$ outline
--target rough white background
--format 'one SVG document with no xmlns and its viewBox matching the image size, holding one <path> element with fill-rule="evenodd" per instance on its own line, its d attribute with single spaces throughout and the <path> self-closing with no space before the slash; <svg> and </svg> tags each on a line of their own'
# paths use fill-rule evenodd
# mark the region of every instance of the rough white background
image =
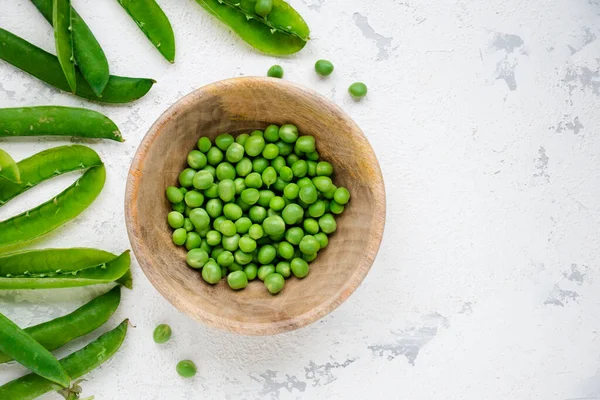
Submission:
<svg viewBox="0 0 600 400">
<path fill-rule="evenodd" d="M 0 107 L 55 104 L 87 107 L 106 113 L 120 126 L 127 143 L 88 142 L 107 162 L 108 182 L 100 197 L 88 211 L 38 245 L 48 247 L 91 246 L 119 252 L 129 247 L 124 223 L 123 204 L 126 174 L 137 145 L 155 119 L 182 95 L 212 81 L 243 75 L 264 75 L 271 64 L 282 63 L 287 78 L 315 89 L 342 106 L 365 131 L 381 162 L 388 194 L 387 228 L 379 256 L 362 286 L 336 311 L 308 328 L 273 337 L 241 337 L 207 328 L 178 312 L 157 293 L 134 262 L 135 290 L 125 292 L 121 307 L 105 331 L 127 316 L 137 325 L 115 358 L 88 376 L 84 391 L 101 399 L 408 399 L 600 399 L 600 158 L 600 2 L 596 0 L 441 0 L 295 0 L 291 2 L 308 21 L 314 38 L 303 51 L 293 57 L 277 59 L 258 54 L 201 9 L 194 1 L 159 1 L 174 25 L 177 43 L 176 65 L 166 63 L 115 1 L 72 0 L 106 50 L 113 74 L 152 77 L 159 81 L 146 98 L 124 107 L 92 104 L 49 87 L 6 64 L 0 62 Z M 0 309 L 22 325 L 34 324 L 68 312 L 106 289 L 90 289 L 0 293 Z M 27 0 L 0 0 L 0 26 L 53 52 L 52 29 Z M 0 220 L 32 206 L 68 185 L 76 175 L 55 179 L 0 209 Z M 19 160 L 65 140 L 1 140 L 0 145 Z M 152 343 L 152 328 L 163 321 L 174 327 L 173 341 L 162 347 Z M 200 369 L 195 379 L 181 380 L 173 367 L 182 358 L 194 359 Z M 355 80 L 364 80 L 371 90 L 365 101 L 353 102 L 345 90 Z M 324 81 L 313 73 L 313 63 L 321 57 L 334 61 L 336 72 Z M 18 376 L 24 369 L 0 365 L 0 383 Z M 65 354 L 97 336 L 97 332 L 60 352 Z"/>
</svg>

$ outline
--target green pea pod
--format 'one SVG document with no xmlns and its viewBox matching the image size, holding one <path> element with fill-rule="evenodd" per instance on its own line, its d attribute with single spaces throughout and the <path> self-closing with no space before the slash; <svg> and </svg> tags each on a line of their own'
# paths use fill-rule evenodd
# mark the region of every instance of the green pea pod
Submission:
<svg viewBox="0 0 600 400">
<path fill-rule="evenodd" d="M 244 40 L 258 50 L 273 55 L 288 55 L 300 51 L 306 44 L 309 39 L 309 29 L 304 20 L 289 4 L 282 0 L 274 0 L 272 11 L 265 17 L 258 15 L 254 10 L 254 2 L 247 0 L 236 1 L 232 0 L 196 0 L 201 6 L 228 26 Z"/>
<path fill-rule="evenodd" d="M 69 172 L 102 165 L 102 161 L 96 152 L 88 147 L 80 145 L 72 145 L 70 146 L 62 146 L 53 148 L 43 151 L 23 160 L 16 164 L 20 172 L 21 178 L 21 183 L 7 182 L 0 185 L 0 207 L 12 199 L 37 185 L 47 179 Z M 2 117 L 2 110 L 0 110 L 0 128 L 3 124 Z"/>
<path fill-rule="evenodd" d="M 77 181 L 56 197 L 28 211 L 4 221 L 0 222 L 0 253 L 3 247 L 12 246 L 25 243 L 44 235 L 59 227 L 83 212 L 95 199 L 101 191 L 104 185 L 106 172 L 104 166 L 100 165 L 89 169 Z"/>
<path fill-rule="evenodd" d="M 77 287 L 115 282 L 121 279 L 128 280 L 130 264 L 130 254 L 128 250 L 117 257 L 111 253 L 93 249 L 47 249 L 22 252 L 0 256 L 0 289 L 47 289 Z"/>
<path fill-rule="evenodd" d="M 71 22 L 71 7 L 70 0 L 53 0 L 53 22 L 55 43 L 56 51 L 59 62 L 71 91 L 76 94 L 76 79 L 74 59 L 73 38 L 71 33 L 72 29 Z"/>
<path fill-rule="evenodd" d="M 86 374 L 101 365 L 109 359 L 118 351 L 124 340 L 127 332 L 128 320 L 124 320 L 117 328 L 104 334 L 94 341 L 85 347 L 60 360 L 60 362 L 72 379 L 76 379 Z M 0 399 L 31 400 L 49 392 L 62 389 L 52 382 L 37 375 L 29 374 L 9 382 L 0 387 Z"/>
<path fill-rule="evenodd" d="M 98 139 L 108 139 L 123 142 L 123 138 L 118 128 L 112 120 L 98 112 L 81 108 L 54 106 L 38 106 L 36 107 L 8 108 L 0 109 L 0 137 L 27 136 L 71 136 Z"/>
<path fill-rule="evenodd" d="M 171 24 L 168 18 L 155 0 L 117 0 L 137 24 L 142 31 L 159 51 L 169 62 L 174 63 L 175 57 L 175 39 Z"/>
<path fill-rule="evenodd" d="M 71 9 L 71 15 L 72 33 L 74 49 L 74 54 L 77 65 L 85 79 L 97 96 L 101 95 L 109 80 L 109 66 L 105 54 L 100 45 L 87 25 L 72 6 Z M 52 12 L 53 4 L 53 0 L 30 0 L 42 14 L 51 25 L 53 18 Z"/>
<path fill-rule="evenodd" d="M 2 190 L 2 186 L 6 183 L 1 181 L 3 179 L 9 181 L 8 184 L 19 184 L 21 181 L 20 175 L 20 171 L 17 164 L 14 160 L 8 153 L 1 149 L 0 150 L 0 181 L 3 185 L 0 185 L 0 190 Z"/>
<path fill-rule="evenodd" d="M 55 87 L 65 91 L 71 91 L 57 57 L 41 49 L 19 37 L 5 30 L 0 28 L 0 58 L 18 68 Z M 97 96 L 78 70 L 76 70 L 76 95 L 91 100 L 108 103 L 127 103 L 143 97 L 151 88 L 155 81 L 151 79 L 121 77 L 111 75 L 101 97 Z"/>
<path fill-rule="evenodd" d="M 60 385 L 64 387 L 68 387 L 70 383 L 70 377 L 63 367 L 52 354 L 33 338 L 2 314 L 0 312 L 0 350 L 36 374 Z M 0 396 L 0 398 L 7 399 L 14 399 L 14 397 L 4 397 Z"/>
<path fill-rule="evenodd" d="M 121 296 L 120 292 L 121 288 L 117 286 L 108 292 L 92 300 L 71 313 L 47 322 L 24 329 L 24 331 L 45 348 L 50 351 L 57 349 L 77 338 L 85 335 L 94 331 L 103 325 L 114 313 L 119 305 Z M 11 361 L 13 359 L 6 354 L 0 352 L 0 364 Z"/>
</svg>

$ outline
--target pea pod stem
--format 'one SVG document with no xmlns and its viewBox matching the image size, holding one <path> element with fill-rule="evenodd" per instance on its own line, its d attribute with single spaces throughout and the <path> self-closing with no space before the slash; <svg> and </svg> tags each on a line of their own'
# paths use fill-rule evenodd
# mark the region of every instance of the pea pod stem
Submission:
<svg viewBox="0 0 600 400">
<path fill-rule="evenodd" d="M 6 182 L 0 185 L 0 207 L 12 199 L 37 185 L 43 181 L 68 172 L 85 169 L 96 166 L 102 165 L 102 161 L 96 152 L 92 149 L 88 147 L 80 145 L 73 145 L 69 146 L 61 146 L 45 150 L 19 162 L 16 165 L 20 171 L 21 179 L 21 183 L 10 182 Z M 3 125 L 2 114 L 4 114 L 0 109 L 0 127 Z"/>
<path fill-rule="evenodd" d="M 168 18 L 155 0 L 117 0 L 136 23 L 142 31 L 158 50 L 169 62 L 174 63 L 175 57 L 175 40 L 172 27 Z"/>
<path fill-rule="evenodd" d="M 71 313 L 47 322 L 24 329 L 24 331 L 46 349 L 50 351 L 57 349 L 77 338 L 85 335 L 94 331 L 103 325 L 114 313 L 119 305 L 121 296 L 120 291 L 120 287 L 116 286 L 115 288 L 85 304 Z M 10 356 L 4 353 L 0 352 L 0 364 L 13 360 Z"/>
<path fill-rule="evenodd" d="M 106 116 L 98 112 L 81 108 L 54 106 L 38 106 L 36 107 L 4 108 L 0 109 L 0 137 L 29 136 L 71 136 L 96 139 L 108 139 L 123 142 L 123 138 L 116 124 Z"/>
<path fill-rule="evenodd" d="M 2 190 L 2 186 L 6 184 L 20 184 L 21 180 L 19 167 L 12 157 L 4 150 L 0 149 L 0 190 Z M 8 181 L 8 183 L 2 181 L 4 180 Z"/>
<path fill-rule="evenodd" d="M 1 351 L 27 368 L 34 373 L 64 387 L 68 387 L 70 382 L 70 377 L 63 367 L 52 354 L 33 338 L 5 316 L 0 313 L 0 351 Z M 13 397 L 0 397 L 1 398 L 15 398 Z"/>
<path fill-rule="evenodd" d="M 118 351 L 124 340 L 127 332 L 128 320 L 125 320 L 115 329 L 106 333 L 83 348 L 60 360 L 60 363 L 71 377 L 72 379 L 76 379 L 86 374 L 101 365 L 109 359 Z M 61 388 L 53 382 L 34 374 L 29 374 L 7 383 L 0 387 L 0 399 L 9 399 L 32 400 L 46 393 L 53 391 L 61 390 Z"/>
<path fill-rule="evenodd" d="M 16 67 L 61 90 L 70 91 L 69 85 L 65 77 L 57 57 L 41 49 L 19 37 L 5 30 L 0 27 L 0 58 Z M 76 95 L 91 100 L 108 103 L 127 103 L 143 97 L 151 88 L 155 81 L 151 79 L 119 77 L 111 75 L 102 93 L 101 97 L 96 95 L 93 90 L 78 70 L 76 70 Z"/>
<path fill-rule="evenodd" d="M 77 287 L 115 282 L 121 283 L 125 286 L 131 288 L 130 263 L 130 252 L 126 251 L 119 256 L 99 250 L 91 249 L 45 249 L 11 254 L 0 256 L 0 289 L 47 289 Z"/>
<path fill-rule="evenodd" d="M 53 0 L 53 11 L 52 22 L 54 29 L 54 34 L 57 57 L 71 91 L 76 94 L 76 80 L 74 58 L 73 42 L 71 20 L 71 7 L 70 0 Z"/>
<path fill-rule="evenodd" d="M 0 223 L 0 252 L 6 247 L 24 244 L 50 232 L 76 217 L 90 205 L 100 193 L 104 185 L 106 174 L 104 166 L 100 165 L 89 169 L 73 184 L 64 191 L 52 199 L 34 208 Z"/>
<path fill-rule="evenodd" d="M 71 13 L 72 34 L 75 59 L 78 67 L 87 82 L 97 97 L 101 95 L 109 80 L 109 66 L 105 54 L 100 45 L 87 25 L 72 6 Z M 53 0 L 30 0 L 51 25 L 53 22 Z"/>
</svg>

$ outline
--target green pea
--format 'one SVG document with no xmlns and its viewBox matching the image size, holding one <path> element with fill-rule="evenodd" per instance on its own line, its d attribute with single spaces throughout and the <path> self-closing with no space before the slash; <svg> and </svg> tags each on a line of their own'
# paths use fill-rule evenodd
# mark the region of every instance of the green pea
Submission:
<svg viewBox="0 0 600 400">
<path fill-rule="evenodd" d="M 207 153 L 210 149 L 212 147 L 212 143 L 210 139 L 207 137 L 201 137 L 198 141 L 197 146 L 199 150 L 203 153 Z"/>
<path fill-rule="evenodd" d="M 171 186 L 166 189 L 166 195 L 169 202 L 174 203 L 179 203 L 183 201 L 184 200 L 184 196 L 178 188 L 173 186 Z"/>
<path fill-rule="evenodd" d="M 293 171 L 290 167 L 286 166 L 284 166 L 280 168 L 279 173 L 279 177 L 281 177 L 283 181 L 288 182 L 290 182 L 293 178 L 294 176 Z"/>
<path fill-rule="evenodd" d="M 281 216 L 281 212 L 273 210 L 274 209 L 269 208 L 267 211 L 267 217 L 278 216 L 280 217 Z"/>
<path fill-rule="evenodd" d="M 277 142 L 279 139 L 279 127 L 276 125 L 270 125 L 265 129 L 264 133 L 264 137 L 266 142 Z"/>
<path fill-rule="evenodd" d="M 232 135 L 225 133 L 226 134 L 221 134 L 216 137 L 215 139 L 215 143 L 218 148 L 223 151 L 225 151 L 234 143 L 234 139 Z"/>
<path fill-rule="evenodd" d="M 236 251 L 239 247 L 239 242 L 240 236 L 236 232 L 236 234 L 229 236 L 225 235 L 222 239 L 222 245 L 224 249 L 232 252 Z"/>
<path fill-rule="evenodd" d="M 291 262 L 291 268 L 292 272 L 296 277 L 301 279 L 307 276 L 309 272 L 309 266 L 307 262 L 301 258 L 294 258 Z"/>
<path fill-rule="evenodd" d="M 184 221 L 184 215 L 179 212 L 175 211 L 171 211 L 168 215 L 168 222 L 170 227 L 174 229 L 180 228 L 183 227 Z"/>
<path fill-rule="evenodd" d="M 206 165 L 202 170 L 210 173 L 213 177 L 214 179 L 216 176 L 216 168 L 211 165 Z"/>
<path fill-rule="evenodd" d="M 334 185 L 333 184 L 329 191 L 323 193 L 323 197 L 330 200 L 334 198 L 334 195 L 337 189 L 338 188 Z"/>
<path fill-rule="evenodd" d="M 276 294 L 282 291 L 285 285 L 285 279 L 281 274 L 277 273 L 272 273 L 265 278 L 264 283 L 268 291 L 272 294 Z"/>
<path fill-rule="evenodd" d="M 243 211 L 245 214 L 251 207 L 251 205 L 244 202 L 241 198 L 242 197 L 238 197 L 235 202 Z"/>
<path fill-rule="evenodd" d="M 223 216 L 218 216 L 213 222 L 213 228 L 218 231 L 220 231 L 220 227 L 223 222 L 228 220 Z"/>
<path fill-rule="evenodd" d="M 264 245 L 259 249 L 258 254 L 258 261 L 262 264 L 264 265 L 269 264 L 274 260 L 277 254 L 277 252 L 274 246 L 272 245 Z"/>
<path fill-rule="evenodd" d="M 187 237 L 187 232 L 186 230 L 182 228 L 178 228 L 173 232 L 172 237 L 173 242 L 178 246 L 181 246 L 185 244 Z"/>
<path fill-rule="evenodd" d="M 270 164 L 268 160 L 266 158 L 262 157 L 257 157 L 252 161 L 253 165 L 253 171 L 258 173 L 261 174 Z"/>
<path fill-rule="evenodd" d="M 178 363 L 176 367 L 176 370 L 179 375 L 184 378 L 190 378 L 196 375 L 197 370 L 196 366 L 192 361 L 188 360 L 183 360 Z M 204 275 L 204 270 L 203 273 Z"/>
<path fill-rule="evenodd" d="M 234 203 L 229 203 L 224 205 L 223 212 L 224 216 L 230 220 L 235 221 L 242 217 L 243 213 L 242 209 L 236 204 Z"/>
<path fill-rule="evenodd" d="M 215 229 L 219 230 L 224 236 L 233 237 L 236 233 L 236 228 L 234 222 L 227 220 L 225 220 L 220 224 L 218 228 Z M 225 238 L 222 239 L 225 240 Z"/>
<path fill-rule="evenodd" d="M 330 205 L 330 212 L 331 212 L 338 215 L 343 213 L 345 208 L 345 206 L 338 203 L 334 200 L 331 200 Z"/>
<path fill-rule="evenodd" d="M 302 228 L 298 227 L 293 227 L 289 229 L 288 229 L 285 234 L 285 239 L 290 243 L 293 245 L 299 245 L 299 244 L 304 236 L 304 232 Z"/>
<path fill-rule="evenodd" d="M 265 17 L 272 11 L 273 7 L 273 0 L 257 0 L 256 2 L 254 11 L 259 15 L 263 17 Z"/>
<path fill-rule="evenodd" d="M 217 166 L 216 171 L 216 175 L 217 179 L 221 181 L 227 179 L 228 179 L 232 180 L 236 178 L 236 169 L 230 163 L 226 162 L 222 162 Z"/>
<path fill-rule="evenodd" d="M 293 200 L 297 198 L 299 194 L 300 189 L 298 185 L 294 183 L 289 183 L 284 189 L 283 193 L 286 199 Z"/>
<path fill-rule="evenodd" d="M 275 194 L 273 191 L 269 190 L 260 190 L 259 193 L 259 198 L 257 202 L 259 206 L 264 207 L 269 207 L 270 201 L 274 196 L 275 198 Z"/>
<path fill-rule="evenodd" d="M 274 168 L 272 167 L 268 167 L 263 171 L 262 176 L 262 180 L 264 184 L 268 187 L 270 187 L 275 182 L 277 178 L 277 174 Z"/>
<path fill-rule="evenodd" d="M 308 218 L 303 221 L 303 226 L 305 231 L 309 234 L 313 235 L 319 232 L 320 228 L 316 219 Z"/>
<path fill-rule="evenodd" d="M 255 204 L 258 200 L 260 196 L 259 192 L 257 189 L 253 188 L 248 188 L 250 189 L 245 189 L 240 195 L 241 199 L 246 203 L 251 205 Z"/>
<path fill-rule="evenodd" d="M 210 218 L 208 214 L 203 208 L 197 208 L 192 210 L 189 217 L 195 228 L 200 230 L 205 229 L 209 226 L 210 222 Z"/>
<path fill-rule="evenodd" d="M 194 232 L 188 232 L 185 244 L 186 249 L 189 250 L 196 249 L 194 248 L 199 248 L 202 241 L 202 239 L 198 233 Z"/>
<path fill-rule="evenodd" d="M 209 255 L 205 250 L 201 249 L 193 249 L 188 252 L 186 257 L 186 261 L 189 266 L 193 268 L 198 269 L 202 268 L 209 259 Z"/>
<path fill-rule="evenodd" d="M 214 219 L 221 215 L 223 207 L 223 203 L 221 199 L 210 199 L 206 204 L 205 209 L 207 213 L 210 217 Z"/>
<path fill-rule="evenodd" d="M 248 280 L 251 281 L 255 279 L 256 279 L 258 271 L 257 265 L 255 264 L 249 264 L 244 267 L 244 272 L 246 275 Z"/>
<path fill-rule="evenodd" d="M 279 149 L 275 144 L 271 143 L 268 143 L 263 150 L 262 155 L 265 159 L 270 160 L 272 160 L 276 158 L 279 154 Z"/>
<path fill-rule="evenodd" d="M 304 153 L 295 145 L 294 148 L 294 153 L 302 159 L 306 158 L 306 154 Z"/>
<path fill-rule="evenodd" d="M 235 197 L 235 186 L 234 182 L 230 179 L 223 179 L 218 184 L 218 193 L 220 198 L 226 203 L 232 201 Z"/>
<path fill-rule="evenodd" d="M 190 214 L 192 210 L 193 209 L 186 204 L 184 212 L 184 215 L 187 217 L 189 217 Z"/>
<path fill-rule="evenodd" d="M 192 231 L 195 229 L 193 225 L 193 224 L 189 218 L 185 218 L 184 221 L 183 228 L 188 232 Z"/>
<path fill-rule="evenodd" d="M 227 149 L 226 154 L 226 158 L 228 162 L 235 163 L 241 161 L 244 156 L 244 151 L 245 151 L 243 146 L 237 143 L 232 143 Z"/>
<path fill-rule="evenodd" d="M 272 186 L 273 190 L 274 190 L 277 192 L 282 193 L 288 183 L 284 181 L 279 177 L 278 176 L 275 182 Z"/>
<path fill-rule="evenodd" d="M 209 253 L 212 251 L 212 247 L 207 243 L 206 239 L 203 239 L 200 245 L 200 249 L 201 249 Z"/>
<path fill-rule="evenodd" d="M 207 189 L 212 185 L 214 181 L 214 177 L 213 176 L 210 172 L 204 171 L 199 171 L 194 175 L 193 180 L 193 185 L 196 189 L 203 190 Z"/>
<path fill-rule="evenodd" d="M 214 262 L 222 252 L 227 251 L 221 246 L 217 246 L 212 250 L 211 254 L 210 254 Z"/>
<path fill-rule="evenodd" d="M 299 245 L 300 250 L 305 254 L 313 254 L 317 253 L 320 249 L 320 245 L 318 241 L 311 235 L 305 235 L 301 241 Z"/>
<path fill-rule="evenodd" d="M 236 229 L 237 233 L 243 234 L 247 233 L 252 225 L 252 221 L 247 217 L 241 217 L 235 221 Z"/>
<path fill-rule="evenodd" d="M 275 196 L 269 201 L 269 206 L 272 210 L 276 211 L 280 211 L 284 209 L 286 205 L 286 204 L 283 198 L 279 196 Z"/>
<path fill-rule="evenodd" d="M 281 275 L 286 279 L 290 277 L 291 275 L 291 267 L 290 263 L 286 261 L 282 261 L 277 264 L 275 272 Z"/>
<path fill-rule="evenodd" d="M 234 253 L 235 262 L 239 264 L 240 266 L 245 265 L 246 265 L 252 262 L 254 253 L 252 252 L 248 253 L 244 252 L 240 247 L 239 249 L 239 244 L 241 242 L 241 238 L 239 243 L 238 244 L 238 248 Z"/>
<path fill-rule="evenodd" d="M 319 225 L 322 231 L 326 234 L 330 234 L 336 231 L 337 227 L 336 221 L 335 221 L 334 217 L 330 214 L 324 214 L 319 220 Z"/>
<path fill-rule="evenodd" d="M 301 206 L 297 204 L 291 203 L 284 208 L 282 212 L 282 217 L 286 224 L 291 225 L 297 224 L 302 220 L 304 212 Z"/>
<path fill-rule="evenodd" d="M 321 200 L 317 200 L 317 201 L 311 204 L 308 209 L 308 214 L 310 217 L 317 218 L 322 216 L 326 211 L 326 205 L 325 201 Z"/>
<path fill-rule="evenodd" d="M 249 158 L 245 157 L 244 157 L 236 164 L 235 171 L 239 177 L 245 177 L 252 172 L 252 162 Z"/>
<path fill-rule="evenodd" d="M 274 65 L 269 68 L 267 75 L 268 77 L 277 78 L 283 78 L 284 74 L 283 68 L 279 65 Z M 257 8 L 258 10 L 258 5 L 261 1 L 263 2 L 267 1 L 271 1 L 273 0 L 258 0 L 257 4 Z"/>
<path fill-rule="evenodd" d="M 170 339 L 172 335 L 172 331 L 169 325 L 163 324 L 159 324 L 155 329 L 153 333 L 153 338 L 155 342 L 155 343 L 160 344 L 166 343 Z"/>
<path fill-rule="evenodd" d="M 257 189 L 261 187 L 263 183 L 261 175 L 257 172 L 251 172 L 245 179 L 245 183 L 248 188 Z"/>
<path fill-rule="evenodd" d="M 316 176 L 316 172 L 317 162 L 313 161 L 307 161 L 308 170 L 307 175 L 310 177 L 314 177 Z"/>
<path fill-rule="evenodd" d="M 258 267 L 257 276 L 261 281 L 264 281 L 267 276 L 271 274 L 275 273 L 275 266 L 271 264 L 267 265 L 262 265 L 259 269 Z"/>
<path fill-rule="evenodd" d="M 185 168 L 180 174 L 178 178 L 180 185 L 187 188 L 187 187 L 191 187 L 193 184 L 193 180 L 196 173 L 196 170 L 189 168 Z"/>
<path fill-rule="evenodd" d="M 185 194 L 186 194 L 188 190 L 186 188 L 182 187 L 179 188 L 179 189 L 181 193 L 185 196 Z"/>
<path fill-rule="evenodd" d="M 342 205 L 344 205 L 348 203 L 350 198 L 350 193 L 347 188 L 342 187 L 340 187 L 335 191 L 333 199 L 338 203 Z"/>
<path fill-rule="evenodd" d="M 271 168 L 272 166 L 279 175 L 279 173 L 282 167 L 286 166 L 286 163 L 285 158 L 280 155 L 271 161 Z"/>
<path fill-rule="evenodd" d="M 193 190 L 189 191 L 185 194 L 185 202 L 189 207 L 194 208 L 200 207 L 203 203 L 204 202 L 204 198 L 203 194 L 197 191 Z"/>
<path fill-rule="evenodd" d="M 239 271 L 231 272 L 227 277 L 227 281 L 230 288 L 234 290 L 240 290 L 245 288 L 248 284 L 248 278 L 244 271 L 237 270 Z"/>
<path fill-rule="evenodd" d="M 316 174 L 319 176 L 329 176 L 329 177 L 333 175 L 333 167 L 329 162 L 323 161 L 321 161 L 317 163 L 317 167 Z"/>
<path fill-rule="evenodd" d="M 211 230 L 206 234 L 206 239 L 207 243 L 211 246 L 216 246 L 220 244 L 222 239 L 222 237 L 221 233 L 215 230 Z"/>
<path fill-rule="evenodd" d="M 367 87 L 364 83 L 360 82 L 356 82 L 352 84 L 351 84 L 348 90 L 351 96 L 355 99 L 360 99 L 366 96 L 368 91 Z"/>
<path fill-rule="evenodd" d="M 197 233 L 201 236 L 199 237 L 205 238 L 207 234 L 211 229 L 210 230 L 210 225 L 203 229 L 196 229 L 196 233 Z"/>
<path fill-rule="evenodd" d="M 267 216 L 267 211 L 264 207 L 258 206 L 255 205 L 250 208 L 249 213 L 249 218 L 255 223 L 261 224 Z"/>
<path fill-rule="evenodd" d="M 282 140 L 287 143 L 294 143 L 298 138 L 298 130 L 296 126 L 291 124 L 282 125 L 279 131 L 279 135 L 281 139 Z"/>
<path fill-rule="evenodd" d="M 329 177 L 325 176 L 317 176 L 312 179 L 312 181 L 314 185 L 317 189 L 318 190 L 323 193 L 327 192 L 332 189 L 331 188 L 333 184 L 332 180 Z"/>
<path fill-rule="evenodd" d="M 221 272 L 221 279 L 225 278 L 228 275 L 229 271 L 228 267 L 222 266 L 220 266 Z"/>
<path fill-rule="evenodd" d="M 239 246 L 240 250 L 241 250 L 245 253 L 251 253 L 257 248 L 257 244 L 255 240 L 253 239 L 248 235 L 244 235 L 241 239 L 240 237 Z"/>
<path fill-rule="evenodd" d="M 323 249 L 327 247 L 329 242 L 326 234 L 322 232 L 320 232 L 316 234 L 315 233 L 314 237 L 319 243 L 321 249 Z"/>
<path fill-rule="evenodd" d="M 242 194 L 241 193 L 242 191 L 246 189 L 245 181 L 244 178 L 239 177 L 234 180 L 234 184 L 235 190 L 236 195 Z"/>
<path fill-rule="evenodd" d="M 294 248 L 290 243 L 283 241 L 284 242 L 280 242 L 277 250 L 280 257 L 284 259 L 289 260 L 293 258 L 295 249 Z"/>
<path fill-rule="evenodd" d="M 233 262 L 228 268 L 229 272 L 242 271 L 243 271 L 243 266 L 237 263 L 238 262 Z M 239 252 L 239 249 L 235 251 L 238 252 Z"/>
<path fill-rule="evenodd" d="M 219 265 L 222 266 L 228 267 L 233 264 L 234 260 L 233 252 L 229 251 L 222 251 L 224 252 L 220 253 L 216 260 Z"/>
<path fill-rule="evenodd" d="M 207 158 L 205 154 L 200 151 L 196 150 L 192 150 L 188 155 L 187 160 L 189 166 L 194 169 L 198 170 L 205 167 L 207 164 Z"/>
<path fill-rule="evenodd" d="M 259 130 L 254 130 L 251 134 L 251 136 L 259 136 L 264 137 L 264 135 L 263 131 Z"/>
<path fill-rule="evenodd" d="M 322 60 L 318 60 L 315 64 L 315 70 L 317 74 L 323 77 L 329 76 L 333 72 L 334 68 L 333 64 L 331 62 L 327 60 L 321 59 Z"/>
<path fill-rule="evenodd" d="M 279 151 L 279 155 L 285 157 L 289 156 L 293 151 L 293 145 L 289 143 L 287 143 L 281 140 L 279 140 L 274 144 L 278 147 Z"/>
<path fill-rule="evenodd" d="M 277 216 L 271 216 L 266 218 L 263 222 L 263 228 L 264 232 L 268 235 L 279 235 L 285 232 L 285 222 L 281 217 Z"/>
<path fill-rule="evenodd" d="M 249 235 L 252 239 L 257 240 L 263 237 L 264 235 L 264 231 L 261 225 L 257 224 L 253 224 L 250 228 L 248 232 Z"/>
<path fill-rule="evenodd" d="M 204 190 L 204 193 L 205 197 L 212 199 L 217 199 L 218 197 L 218 184 L 214 183 L 208 188 L 209 189 Z"/>
<path fill-rule="evenodd" d="M 318 197 L 318 193 L 316 188 L 311 184 L 310 186 L 305 186 L 300 188 L 299 196 L 302 201 L 307 204 L 312 204 L 317 201 Z"/>
<path fill-rule="evenodd" d="M 218 165 L 223 160 L 224 156 L 222 151 L 217 147 L 213 147 L 208 151 L 207 155 L 207 159 L 208 163 L 212 166 Z"/>
<path fill-rule="evenodd" d="M 263 137 L 258 135 L 251 135 L 246 141 L 244 145 L 245 150 L 246 154 L 251 157 L 255 157 L 262 153 L 262 152 L 265 147 L 265 141 Z"/>
<path fill-rule="evenodd" d="M 300 151 L 304 153 L 311 153 L 315 151 L 316 146 L 315 142 L 315 138 L 313 136 L 305 135 L 299 137 L 296 142 L 296 147 Z"/>
<path fill-rule="evenodd" d="M 291 167 L 293 173 L 295 177 L 300 178 L 305 177 L 308 171 L 308 166 L 305 160 L 298 160 L 293 163 Z"/>
<path fill-rule="evenodd" d="M 300 158 L 300 157 L 295 154 L 289 154 L 286 159 L 287 165 L 289 166 L 293 165 L 293 163 L 301 159 Z M 290 146 L 292 146 L 291 143 Z"/>
<path fill-rule="evenodd" d="M 236 142 L 243 146 L 244 146 L 245 142 L 249 136 L 247 133 L 243 133 L 243 134 L 238 135 L 235 140 Z"/>
<path fill-rule="evenodd" d="M 310 254 L 302 254 L 302 259 L 309 263 L 313 261 L 317 258 L 317 253 L 312 253 Z"/>
</svg>

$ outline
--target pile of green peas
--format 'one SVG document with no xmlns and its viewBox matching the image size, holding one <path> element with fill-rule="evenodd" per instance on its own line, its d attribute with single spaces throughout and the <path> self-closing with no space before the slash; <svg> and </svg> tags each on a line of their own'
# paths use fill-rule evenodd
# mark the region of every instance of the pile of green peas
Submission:
<svg viewBox="0 0 600 400">
<path fill-rule="evenodd" d="M 172 237 L 174 243 L 187 249 L 187 264 L 192 268 L 199 269 L 204 280 L 210 284 L 215 284 L 225 277 L 232 290 L 244 289 L 250 280 L 260 279 L 270 293 L 277 294 L 283 289 L 286 279 L 292 276 L 302 279 L 309 274 L 309 263 L 316 259 L 319 251 L 327 247 L 329 241 L 328 236 L 336 231 L 337 225 L 334 215 L 341 214 L 351 196 L 346 188 L 337 186 L 332 182 L 333 166 L 319 157 L 314 136 L 300 135 L 296 126 L 288 124 L 282 126 L 270 125 L 263 131 L 258 130 L 235 137 L 227 133 L 217 136 L 214 144 L 206 137 L 200 137 L 196 149 L 189 153 L 187 159 L 188 167 L 179 174 L 179 187 L 171 186 L 166 189 L 166 197 L 172 204 L 172 211 L 168 215 L 168 224 L 174 229 Z"/>
</svg>

